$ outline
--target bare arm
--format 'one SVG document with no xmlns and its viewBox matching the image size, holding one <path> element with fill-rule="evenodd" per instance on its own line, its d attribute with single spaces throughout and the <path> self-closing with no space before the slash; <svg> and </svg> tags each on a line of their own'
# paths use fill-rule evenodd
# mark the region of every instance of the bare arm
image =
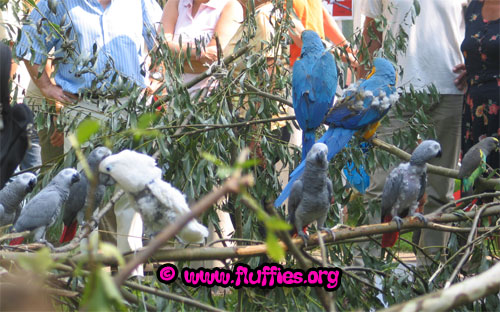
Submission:
<svg viewBox="0 0 500 312">
<path fill-rule="evenodd" d="M 333 18 L 326 9 L 327 8 L 323 7 L 323 24 L 325 35 L 328 39 L 329 39 L 337 46 L 344 46 L 348 45 L 348 43 L 342 32 Z"/>
<path fill-rule="evenodd" d="M 64 103 L 69 102 L 75 101 L 76 99 L 74 96 L 68 93 L 64 92 L 62 88 L 50 80 L 49 74 L 52 70 L 49 61 L 42 72 L 40 78 L 38 75 L 40 64 L 35 64 L 31 65 L 29 61 L 24 60 L 25 65 L 29 73 L 31 78 L 35 84 L 46 98 L 49 99 Z"/>
<path fill-rule="evenodd" d="M 222 49 L 224 49 L 234 35 L 243 20 L 243 7 L 235 0 L 231 0 L 225 6 L 215 28 L 215 32 L 217 35 Z M 169 48 L 177 52 L 187 52 L 187 45 L 179 46 L 179 44 L 173 40 L 178 14 L 178 6 L 179 0 L 171 0 L 167 2 L 163 12 L 162 21 L 163 29 Z M 186 72 L 201 73 L 207 69 L 206 63 L 211 63 L 217 59 L 217 52 L 215 36 L 201 52 L 200 58 L 196 58 L 196 47 L 190 47 L 191 51 L 191 63 L 192 69 L 188 66 L 184 67 Z"/>
<path fill-rule="evenodd" d="M 368 49 L 369 57 L 371 60 L 374 54 L 382 45 L 382 33 L 376 29 L 376 24 L 374 19 L 367 16 L 364 23 L 363 32 L 363 47 Z M 358 78 L 364 77 L 370 70 L 360 65 L 358 73 Z M 370 36 L 370 33 L 372 33 L 375 35 L 375 39 Z"/>
<path fill-rule="evenodd" d="M 305 28 L 300 20 L 292 16 L 292 21 L 295 27 L 289 30 L 289 34 L 294 44 L 298 46 L 300 49 L 302 46 L 302 42 L 301 35 Z"/>
</svg>

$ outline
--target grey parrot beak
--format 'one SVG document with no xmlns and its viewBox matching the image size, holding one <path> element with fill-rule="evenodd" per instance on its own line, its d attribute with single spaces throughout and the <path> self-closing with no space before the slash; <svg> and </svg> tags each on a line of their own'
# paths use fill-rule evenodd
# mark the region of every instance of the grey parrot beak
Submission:
<svg viewBox="0 0 500 312">
<path fill-rule="evenodd" d="M 438 153 L 436 156 L 436 157 L 440 158 L 442 156 L 442 152 L 440 149 Z"/>
<path fill-rule="evenodd" d="M 316 156 L 316 161 L 319 163 L 323 162 L 324 159 L 325 161 L 326 157 L 326 153 L 323 151 L 319 152 Z"/>
<path fill-rule="evenodd" d="M 37 182 L 36 178 L 34 178 L 30 180 L 27 186 L 26 191 L 29 192 L 33 191 L 34 188 Z"/>
<path fill-rule="evenodd" d="M 71 182 L 73 184 L 79 181 L 80 181 L 80 175 L 79 173 L 75 173 L 72 177 Z"/>
</svg>

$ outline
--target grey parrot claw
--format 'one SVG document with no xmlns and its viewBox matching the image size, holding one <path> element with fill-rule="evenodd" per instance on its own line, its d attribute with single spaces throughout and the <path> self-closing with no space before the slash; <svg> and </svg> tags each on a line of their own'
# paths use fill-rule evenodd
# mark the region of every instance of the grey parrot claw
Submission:
<svg viewBox="0 0 500 312">
<path fill-rule="evenodd" d="M 426 217 L 425 218 L 422 214 L 418 213 L 415 213 L 414 216 L 415 217 L 417 218 L 426 225 L 427 225 L 428 221 Z"/>
<path fill-rule="evenodd" d="M 55 249 L 55 247 L 51 243 L 44 239 L 40 240 L 39 242 L 45 245 L 52 251 L 56 250 Z"/>
<path fill-rule="evenodd" d="M 400 231 L 400 230 L 402 226 L 403 221 L 402 218 L 401 218 L 397 216 L 395 216 L 394 218 L 393 216 L 393 221 L 396 223 L 398 231 Z"/>
<path fill-rule="evenodd" d="M 302 239 L 304 243 L 304 247 L 307 247 L 307 243 L 309 239 L 309 236 L 303 232 L 301 230 L 298 234 L 298 237 L 299 235 Z"/>
<path fill-rule="evenodd" d="M 331 236 L 334 242 L 336 238 L 335 235 L 335 234 L 330 228 L 322 227 L 318 229 L 322 230 L 320 231 L 325 231 L 329 233 Z"/>
</svg>

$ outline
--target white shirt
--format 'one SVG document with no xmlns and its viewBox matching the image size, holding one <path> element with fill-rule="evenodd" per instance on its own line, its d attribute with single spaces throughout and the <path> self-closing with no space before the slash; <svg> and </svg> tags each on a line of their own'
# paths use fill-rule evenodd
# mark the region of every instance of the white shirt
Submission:
<svg viewBox="0 0 500 312">
<path fill-rule="evenodd" d="M 212 0 L 206 3 L 201 4 L 195 16 L 192 15 L 193 0 L 180 0 L 178 7 L 178 17 L 175 27 L 173 41 L 178 43 L 181 36 L 183 46 L 189 43 L 193 49 L 197 41 L 207 45 L 211 40 L 215 32 L 215 28 L 225 6 L 229 0 Z M 192 91 L 205 87 L 210 84 L 210 79 L 206 79 L 189 89 Z M 199 76 L 199 74 L 185 73 L 183 76 L 184 84 Z"/>
<path fill-rule="evenodd" d="M 398 63 L 404 70 L 403 77 L 398 78 L 398 85 L 408 90 L 411 83 L 417 91 L 433 83 L 441 94 L 461 94 L 453 82 L 456 76 L 451 69 L 456 65 L 463 62 L 460 45 L 464 38 L 465 28 L 463 10 L 468 0 L 418 0 L 421 9 L 413 24 L 412 19 L 415 15 L 415 9 L 413 5 L 414 0 L 365 0 L 362 10 L 362 13 L 368 17 L 375 18 L 383 16 L 387 19 L 388 27 L 384 30 L 383 37 L 385 39 L 389 31 L 396 37 L 400 30 L 400 26 L 408 35 L 406 55 L 398 54 Z"/>
</svg>

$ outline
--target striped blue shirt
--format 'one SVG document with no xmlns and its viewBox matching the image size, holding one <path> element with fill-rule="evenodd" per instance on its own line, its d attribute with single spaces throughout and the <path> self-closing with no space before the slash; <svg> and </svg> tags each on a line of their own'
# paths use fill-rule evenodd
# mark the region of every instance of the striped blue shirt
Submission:
<svg viewBox="0 0 500 312">
<path fill-rule="evenodd" d="M 79 93 L 92 86 L 95 81 L 100 81 L 95 77 L 102 77 L 104 82 L 95 85 L 102 90 L 113 90 L 112 85 L 117 82 L 115 73 L 142 87 L 146 86 L 145 68 L 144 63 L 146 56 L 144 49 L 144 41 L 150 50 L 154 44 L 155 31 L 161 18 L 162 10 L 155 0 L 112 0 L 105 10 L 97 0 L 66 0 L 52 1 L 57 4 L 55 12 L 49 8 L 48 0 L 42 0 L 30 15 L 29 25 L 23 26 L 21 40 L 17 43 L 16 52 L 18 57 L 40 64 L 45 60 L 52 49 L 54 58 L 65 61 L 59 61 L 55 78 L 56 83 L 66 91 L 72 93 Z M 97 58 L 91 58 L 95 49 Z M 50 26 L 48 22 L 53 24 L 57 30 Z M 68 46 L 68 40 L 62 40 L 63 37 L 70 40 Z"/>
</svg>

